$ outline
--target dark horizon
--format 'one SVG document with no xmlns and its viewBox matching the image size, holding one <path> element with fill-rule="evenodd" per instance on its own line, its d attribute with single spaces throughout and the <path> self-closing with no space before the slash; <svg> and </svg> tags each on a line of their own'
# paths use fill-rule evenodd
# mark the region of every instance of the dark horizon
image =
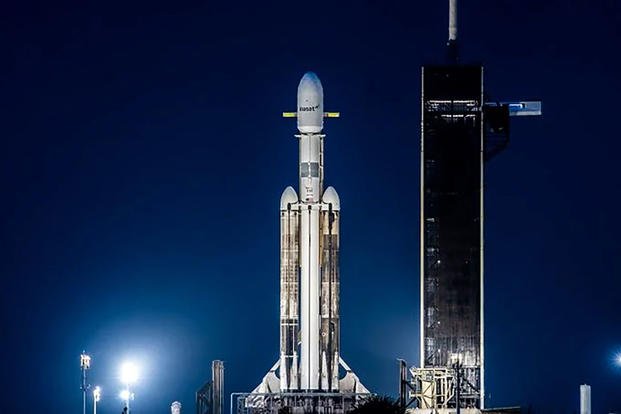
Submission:
<svg viewBox="0 0 621 414">
<path fill-rule="evenodd" d="M 79 354 L 84 349 L 93 356 L 91 384 L 103 386 L 100 414 L 119 412 L 117 369 L 123 359 L 134 359 L 143 367 L 134 405 L 137 412 L 165 411 L 175 399 L 181 401 L 185 411 L 194 409 L 194 392 L 210 377 L 211 359 L 225 360 L 226 411 L 230 392 L 251 391 L 278 358 L 278 203 L 282 190 L 297 181 L 296 121 L 281 118 L 281 112 L 294 110 L 297 84 L 304 71 L 316 71 L 324 86 L 326 111 L 341 111 L 341 118 L 325 121 L 325 183 L 338 189 L 341 201 L 341 354 L 371 391 L 397 396 L 398 358 L 418 362 L 420 66 L 445 61 L 448 5 L 443 2 L 272 3 L 146 2 L 87 2 L 24 2 L 5 5 L 0 38 L 7 57 L 0 79 L 4 96 L 2 170 L 2 299 L 3 412 L 73 412 L 81 409 Z M 621 411 L 621 368 L 612 360 L 621 350 L 621 284 L 618 170 L 621 145 L 614 127 L 617 95 L 621 88 L 616 51 L 621 43 L 621 6 L 613 0 L 562 2 L 460 1 L 459 40 L 461 63 L 484 62 L 486 89 L 492 99 L 542 99 L 544 117 L 512 121 L 512 143 L 486 166 L 485 321 L 487 406 L 532 405 L 534 411 L 577 412 L 580 383 L 592 385 L 593 412 Z"/>
</svg>

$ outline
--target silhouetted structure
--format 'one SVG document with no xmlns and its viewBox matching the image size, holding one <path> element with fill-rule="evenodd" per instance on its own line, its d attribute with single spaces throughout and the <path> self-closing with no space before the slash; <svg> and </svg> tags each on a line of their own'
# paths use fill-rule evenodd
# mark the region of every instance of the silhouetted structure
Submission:
<svg viewBox="0 0 621 414">
<path fill-rule="evenodd" d="M 203 385 L 196 393 L 196 414 L 222 414 L 223 409 L 224 391 L 224 366 L 223 361 L 215 360 L 212 363 L 212 379 Z"/>
<path fill-rule="evenodd" d="M 425 66 L 422 71 L 423 85 L 422 96 L 423 114 L 421 148 L 421 316 L 421 367 L 447 369 L 457 357 L 461 362 L 464 384 L 460 398 L 465 407 L 478 407 L 483 394 L 482 368 L 483 362 L 482 273 L 483 239 L 483 185 L 484 139 L 482 122 L 483 118 L 483 67 L 451 65 L 447 66 Z"/>
<path fill-rule="evenodd" d="M 400 401 L 402 405 L 434 410 L 455 408 L 484 409 L 484 380 L 484 167 L 486 162 L 505 148 L 509 141 L 509 116 L 541 115 L 541 103 L 537 101 L 497 102 L 486 102 L 483 65 L 477 64 L 459 64 L 457 42 L 457 0 L 450 0 L 449 17 L 448 65 L 427 65 L 422 68 L 420 180 L 420 367 L 410 369 L 411 379 L 404 380 L 403 365 L 401 371 L 401 392 Z"/>
</svg>

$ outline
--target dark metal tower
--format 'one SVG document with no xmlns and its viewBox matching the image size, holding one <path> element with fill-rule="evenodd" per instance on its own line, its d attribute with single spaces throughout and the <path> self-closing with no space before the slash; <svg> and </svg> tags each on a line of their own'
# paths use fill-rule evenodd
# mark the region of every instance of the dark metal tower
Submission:
<svg viewBox="0 0 621 414">
<path fill-rule="evenodd" d="M 479 66 L 450 65 L 446 66 L 424 66 L 422 72 L 421 208 L 421 368 L 446 368 L 458 359 L 463 367 L 463 383 L 469 385 L 462 390 L 460 399 L 466 407 L 479 407 L 483 394 L 483 176 L 484 150 L 483 104 L 483 68 Z"/>
<path fill-rule="evenodd" d="M 537 101 L 509 102 L 485 102 L 483 65 L 466 65 L 459 63 L 457 37 L 457 0 L 449 0 L 449 39 L 447 45 L 448 65 L 427 65 L 422 68 L 420 183 L 421 194 L 420 217 L 420 366 L 412 371 L 410 403 L 416 400 L 419 408 L 484 408 L 484 180 L 485 162 L 505 148 L 509 140 L 509 117 L 513 115 L 541 115 L 541 103 Z"/>
</svg>

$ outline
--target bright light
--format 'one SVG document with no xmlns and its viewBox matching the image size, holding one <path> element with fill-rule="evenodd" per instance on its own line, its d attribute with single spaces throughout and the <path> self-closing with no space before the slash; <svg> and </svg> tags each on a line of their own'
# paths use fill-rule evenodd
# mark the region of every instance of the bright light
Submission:
<svg viewBox="0 0 621 414">
<path fill-rule="evenodd" d="M 93 390 L 93 394 L 94 400 L 95 402 L 99 402 L 101 397 L 101 388 L 98 386 L 96 386 Z"/>
<path fill-rule="evenodd" d="M 125 389 L 121 391 L 119 395 L 120 399 L 124 401 L 129 401 L 131 395 L 129 390 L 127 389 Z"/>
<path fill-rule="evenodd" d="M 85 370 L 90 368 L 91 357 L 87 354 L 83 352 L 80 356 L 80 365 L 82 369 L 86 369 Z"/>
<path fill-rule="evenodd" d="M 615 360 L 618 366 L 619 364 L 621 367 L 621 353 L 619 353 L 616 358 Z"/>
<path fill-rule="evenodd" d="M 138 369 L 133 363 L 129 362 L 125 362 L 121 367 L 120 376 L 122 383 L 127 384 L 131 384 L 135 383 L 138 379 Z"/>
</svg>

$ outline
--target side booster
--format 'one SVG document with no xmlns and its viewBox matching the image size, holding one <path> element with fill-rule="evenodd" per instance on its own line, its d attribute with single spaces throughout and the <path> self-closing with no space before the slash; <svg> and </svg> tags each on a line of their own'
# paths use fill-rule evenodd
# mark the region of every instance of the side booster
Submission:
<svg viewBox="0 0 621 414">
<path fill-rule="evenodd" d="M 280 206 L 281 239 L 280 266 L 281 293 L 280 300 L 280 355 L 279 374 L 281 391 L 307 390 L 339 391 L 339 337 L 340 329 L 339 306 L 339 274 L 338 267 L 339 245 L 339 222 L 340 204 L 338 195 L 332 186 L 323 191 L 323 121 L 325 114 L 323 108 L 323 88 L 317 76 L 310 71 L 304 75 L 299 84 L 297 95 L 297 121 L 299 145 L 299 199 L 293 187 L 287 187 L 282 194 Z M 337 113 L 331 113 L 326 116 L 337 117 Z"/>
</svg>

